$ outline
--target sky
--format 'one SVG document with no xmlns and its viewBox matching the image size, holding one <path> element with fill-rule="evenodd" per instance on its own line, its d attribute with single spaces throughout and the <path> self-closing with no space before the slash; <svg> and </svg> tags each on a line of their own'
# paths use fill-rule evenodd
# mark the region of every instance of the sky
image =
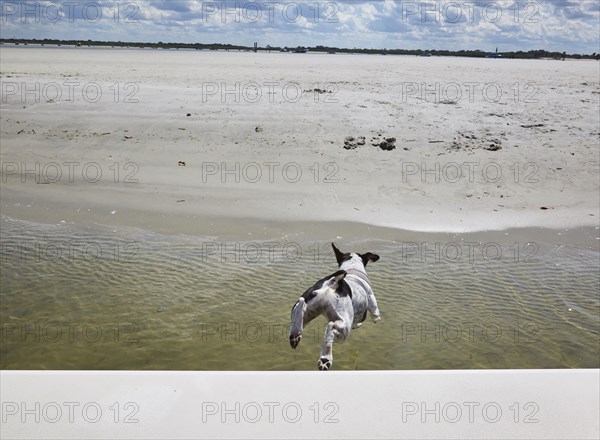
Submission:
<svg viewBox="0 0 600 440">
<path fill-rule="evenodd" d="M 263 1 L 103 0 L 28 1 L 24 0 L 0 0 L 0 34 L 2 38 L 19 38 L 156 42 L 223 43 L 250 46 L 256 41 L 261 46 L 326 46 L 350 48 L 457 50 L 511 51 L 545 49 L 551 51 L 588 54 L 600 52 L 600 2 L 596 0 L 525 0 L 359 1 Z"/>
</svg>

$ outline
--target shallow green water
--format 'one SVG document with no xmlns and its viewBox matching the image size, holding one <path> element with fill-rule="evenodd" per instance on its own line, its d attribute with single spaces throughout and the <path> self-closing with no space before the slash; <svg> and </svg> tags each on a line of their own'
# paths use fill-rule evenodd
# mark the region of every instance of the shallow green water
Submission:
<svg viewBox="0 0 600 440">
<path fill-rule="evenodd" d="M 287 336 L 290 308 L 300 294 L 316 280 L 338 269 L 327 243 L 251 242 L 220 242 L 211 237 L 165 236 L 143 231 L 104 227 L 82 228 L 71 224 L 47 225 L 2 218 L 2 239 L 0 295 L 2 330 L 0 365 L 2 369 L 135 369 L 180 370 L 315 370 L 325 323 L 324 317 L 306 327 L 303 341 L 295 352 L 290 348 Z M 353 330 L 347 343 L 334 345 L 334 369 L 426 369 L 599 367 L 600 299 L 599 252 L 574 246 L 520 243 L 516 248 L 509 239 L 501 244 L 502 257 L 496 257 L 497 246 L 490 246 L 485 259 L 479 245 L 471 254 L 465 244 L 428 243 L 428 254 L 407 243 L 375 240 L 339 243 L 344 250 L 371 251 L 381 254 L 381 260 L 367 268 L 384 319 L 376 325 L 367 321 L 361 329 Z"/>
</svg>

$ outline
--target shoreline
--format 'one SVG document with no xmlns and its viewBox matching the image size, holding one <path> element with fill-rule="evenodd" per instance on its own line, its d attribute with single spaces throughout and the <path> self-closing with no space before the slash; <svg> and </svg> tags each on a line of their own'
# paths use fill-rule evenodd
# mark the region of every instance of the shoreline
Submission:
<svg viewBox="0 0 600 440">
<path fill-rule="evenodd" d="M 242 239 L 249 237 L 269 239 L 301 235 L 320 238 L 354 234 L 358 237 L 367 237 L 393 239 L 397 236 L 445 236 L 490 234 L 501 235 L 504 231 L 537 230 L 563 232 L 577 230 L 598 232 L 598 211 L 574 206 L 543 210 L 531 207 L 501 212 L 491 203 L 486 214 L 481 208 L 470 212 L 465 205 L 454 210 L 427 204 L 423 202 L 403 205 L 403 209 L 390 209 L 382 216 L 385 206 L 369 205 L 337 202 L 328 207 L 328 201 L 320 199 L 318 192 L 310 196 L 310 190 L 299 196 L 300 203 L 292 208 L 287 200 L 294 195 L 280 188 L 264 188 L 254 191 L 246 187 L 230 188 L 215 188 L 202 191 L 202 196 L 198 196 L 193 188 L 163 187 L 159 193 L 144 186 L 132 191 L 122 187 L 114 188 L 102 185 L 92 187 L 93 193 L 78 184 L 42 184 L 14 182 L 9 177 L 0 190 L 0 206 L 3 215 L 11 218 L 50 224 L 70 223 L 84 226 L 103 225 L 141 229 L 167 235 L 215 236 Z M 336 198 L 340 196 L 334 192 L 326 196 Z"/>
<path fill-rule="evenodd" d="M 46 218 L 42 220 L 35 216 L 31 218 L 17 218 L 1 213 L 2 221 L 29 223 L 41 228 L 45 227 L 58 228 L 65 227 L 72 231 L 83 231 L 87 234 L 99 231 L 105 234 L 123 238 L 132 237 L 150 237 L 167 241 L 194 240 L 209 242 L 236 242 L 240 243 L 265 242 L 310 244 L 335 242 L 340 243 L 357 243 L 366 248 L 379 242 L 412 244 L 439 243 L 496 243 L 509 247 L 512 243 L 526 244 L 532 242 L 550 245 L 565 245 L 600 252 L 600 228 L 596 226 L 584 226 L 572 228 L 516 227 L 494 230 L 485 230 L 462 232 L 426 232 L 395 228 L 390 228 L 355 222 L 318 221 L 312 222 L 305 221 L 283 222 L 254 219 L 235 219 L 223 217 L 205 217 L 197 221 L 203 225 L 202 229 L 173 228 L 173 222 L 168 219 L 150 230 L 141 226 L 116 222 L 104 223 L 100 221 L 88 223 L 56 221 Z"/>
</svg>

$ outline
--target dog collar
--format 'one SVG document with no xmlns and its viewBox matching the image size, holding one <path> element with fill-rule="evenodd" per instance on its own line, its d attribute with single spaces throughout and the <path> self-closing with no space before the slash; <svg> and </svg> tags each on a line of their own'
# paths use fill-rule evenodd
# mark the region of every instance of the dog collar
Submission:
<svg viewBox="0 0 600 440">
<path fill-rule="evenodd" d="M 363 272 L 356 269 L 351 268 L 346 270 L 345 270 L 348 275 L 352 275 L 356 276 L 367 283 L 369 286 L 370 284 L 370 282 L 366 274 L 366 273 Z"/>
</svg>

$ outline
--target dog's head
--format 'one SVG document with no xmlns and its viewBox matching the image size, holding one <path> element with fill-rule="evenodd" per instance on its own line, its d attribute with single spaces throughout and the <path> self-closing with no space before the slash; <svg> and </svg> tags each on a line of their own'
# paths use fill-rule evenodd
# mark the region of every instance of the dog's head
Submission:
<svg viewBox="0 0 600 440">
<path fill-rule="evenodd" d="M 374 262 L 378 261 L 380 257 L 378 255 L 368 252 L 364 254 L 352 253 L 343 253 L 332 243 L 333 248 L 337 262 L 340 268 L 344 267 L 347 268 L 355 267 L 356 268 L 362 268 L 360 267 L 366 268 L 368 261 Z"/>
</svg>

